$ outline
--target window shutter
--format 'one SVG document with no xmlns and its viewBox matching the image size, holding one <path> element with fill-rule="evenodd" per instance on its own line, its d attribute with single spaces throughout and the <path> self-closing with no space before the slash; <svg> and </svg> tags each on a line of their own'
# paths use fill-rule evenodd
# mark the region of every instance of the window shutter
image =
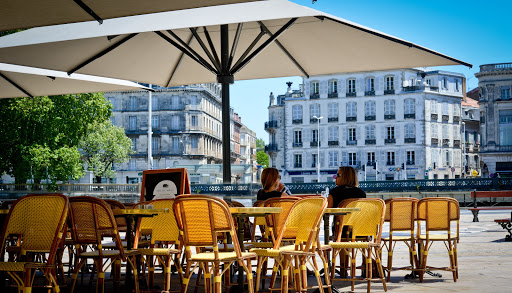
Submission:
<svg viewBox="0 0 512 293">
<path fill-rule="evenodd" d="M 342 155 L 341 166 L 347 166 L 348 164 L 348 153 L 346 151 L 342 151 Z"/>
<path fill-rule="evenodd" d="M 325 155 L 325 151 L 321 151 L 323 152 L 320 152 L 320 156 L 319 160 L 320 168 L 325 168 L 326 164 L 324 163 Z"/>
<path fill-rule="evenodd" d="M 383 141 L 384 141 L 385 138 L 386 140 L 386 135 L 387 127 L 386 125 L 382 125 L 381 128 L 381 136 L 380 140 Z"/>
<path fill-rule="evenodd" d="M 303 139 L 303 143 L 305 144 L 311 142 L 313 138 L 313 133 L 312 135 L 313 129 L 302 130 Z"/>
<path fill-rule="evenodd" d="M 453 153 L 452 151 L 448 151 L 449 157 L 449 162 L 450 166 L 454 166 L 453 157 Z"/>
<path fill-rule="evenodd" d="M 385 168 L 387 160 L 386 153 L 385 149 L 380 151 L 380 156 L 377 158 L 379 162 L 379 165 L 382 167 L 380 168 Z"/>
<path fill-rule="evenodd" d="M 400 133 L 401 128 L 400 125 L 397 124 L 395 127 L 395 138 L 397 141 L 398 143 L 398 139 L 401 137 L 401 131 Z"/>
<path fill-rule="evenodd" d="M 324 128 L 320 128 L 319 136 L 319 140 L 320 142 L 324 141 L 325 137 L 325 133 L 326 129 Z"/>
<path fill-rule="evenodd" d="M 307 154 L 305 159 L 304 160 L 305 166 L 303 167 L 310 168 L 312 165 L 312 154 Z"/>
<path fill-rule="evenodd" d="M 341 127 L 342 134 L 341 138 L 342 136 L 342 141 L 346 141 L 347 139 L 347 134 L 348 130 L 346 126 L 342 126 L 344 127 Z"/>
<path fill-rule="evenodd" d="M 363 127 L 361 126 L 357 126 L 356 129 L 356 140 L 360 141 L 362 138 L 361 139 L 361 134 L 363 131 Z"/>
</svg>

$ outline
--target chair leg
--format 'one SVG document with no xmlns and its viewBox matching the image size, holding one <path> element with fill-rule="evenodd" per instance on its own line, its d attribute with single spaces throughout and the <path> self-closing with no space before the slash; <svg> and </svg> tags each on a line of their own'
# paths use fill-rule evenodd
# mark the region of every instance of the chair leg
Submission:
<svg viewBox="0 0 512 293">
<path fill-rule="evenodd" d="M 458 281 L 457 280 L 457 276 L 456 267 L 454 256 L 453 245 L 451 241 L 448 241 L 450 264 L 452 271 L 453 269 L 452 273 L 454 282 Z"/>
<path fill-rule="evenodd" d="M 187 291 L 189 281 L 192 273 L 191 270 L 191 261 L 187 259 L 186 264 L 186 266 L 183 281 L 181 287 L 181 293 L 186 293 Z"/>
<path fill-rule="evenodd" d="M 367 248 L 369 249 L 365 249 L 363 254 L 366 254 L 366 270 L 367 288 L 367 293 L 370 293 L 371 289 L 372 271 L 372 259 L 371 248 Z"/>
<path fill-rule="evenodd" d="M 170 281 L 171 273 L 171 256 L 169 255 L 163 257 L 164 271 L 164 292 L 169 292 L 170 288 L 171 280 Z"/>
<path fill-rule="evenodd" d="M 86 261 L 86 259 L 84 259 L 79 262 L 75 262 L 74 271 L 72 277 L 72 281 L 71 288 L 70 292 L 73 293 L 74 291 L 75 286 L 77 281 L 78 275 L 78 273 L 81 269 L 85 263 Z M 82 275 L 83 277 L 83 274 Z"/>
<path fill-rule="evenodd" d="M 96 292 L 100 292 L 103 293 L 104 291 L 104 284 L 105 274 L 103 270 L 103 263 L 102 259 L 96 259 L 95 262 L 97 277 Z"/>
<path fill-rule="evenodd" d="M 324 293 L 324 290 L 322 281 L 320 277 L 320 274 L 316 260 L 314 255 L 311 259 L 311 261 L 313 265 L 314 272 L 317 282 L 317 283 L 320 293 Z M 324 274 L 328 272 L 324 270 Z"/>
<path fill-rule="evenodd" d="M 291 257 L 284 255 L 283 257 L 282 266 L 281 273 L 282 271 L 281 280 L 281 293 L 287 293 L 288 291 L 289 271 L 289 266 L 290 268 L 289 262 L 290 262 L 289 258 Z"/>
<path fill-rule="evenodd" d="M 354 279 L 356 276 L 356 251 L 355 249 L 351 249 L 351 261 L 350 265 L 351 275 L 351 290 L 354 291 L 355 283 Z"/>
<path fill-rule="evenodd" d="M 377 252 L 377 247 L 376 249 L 376 256 L 375 256 L 377 268 L 380 275 L 380 279 L 382 280 L 384 291 L 387 291 L 387 286 L 384 275 L 384 271 L 382 265 L 381 257 L 380 254 L 377 254 L 379 251 Z"/>
<path fill-rule="evenodd" d="M 255 290 L 257 293 L 259 290 L 261 277 L 262 269 L 262 262 L 266 261 L 265 260 L 265 257 L 258 256 L 257 261 L 256 275 Z"/>
<path fill-rule="evenodd" d="M 215 262 L 212 264 L 213 268 L 213 292 L 216 293 L 222 293 L 222 288 L 220 272 L 219 263 L 217 262 Z M 206 276 L 206 272 L 205 275 L 205 284 L 207 279 Z"/>
<path fill-rule="evenodd" d="M 249 293 L 254 293 L 254 284 L 252 272 L 252 268 L 251 259 L 247 259 L 247 262 L 244 268 L 246 270 Z M 243 266 L 243 262 L 241 261 L 240 262 Z"/>
<path fill-rule="evenodd" d="M 394 248 L 391 241 L 389 241 L 388 247 L 388 251 L 387 268 L 387 273 L 388 271 L 387 279 L 388 283 L 390 280 L 390 276 L 392 268 L 392 264 L 393 252 Z"/>
<path fill-rule="evenodd" d="M 428 242 L 426 241 L 422 241 L 421 244 L 422 253 L 421 258 L 421 265 L 420 278 L 420 282 L 424 282 L 423 281 L 424 274 L 426 270 L 428 251 Z"/>
</svg>

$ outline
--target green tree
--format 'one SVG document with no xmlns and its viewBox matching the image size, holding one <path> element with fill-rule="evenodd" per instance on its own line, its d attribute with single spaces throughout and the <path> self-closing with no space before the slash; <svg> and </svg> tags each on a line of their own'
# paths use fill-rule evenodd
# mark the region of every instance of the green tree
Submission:
<svg viewBox="0 0 512 293">
<path fill-rule="evenodd" d="M 256 141 L 256 150 L 257 152 L 262 151 L 264 151 L 265 147 L 265 143 L 263 139 L 261 138 L 257 138 Z"/>
<path fill-rule="evenodd" d="M 115 172 L 112 168 L 114 163 L 119 164 L 127 161 L 134 152 L 132 148 L 132 141 L 126 136 L 123 128 L 112 125 L 110 121 L 106 120 L 105 122 L 95 125 L 94 130 L 87 135 L 79 144 L 79 148 L 82 154 L 82 159 L 87 165 L 88 171 L 91 171 L 95 177 L 97 183 L 101 183 L 101 177 L 111 178 L 115 178 Z"/>
<path fill-rule="evenodd" d="M 112 115 L 111 104 L 103 98 L 103 94 L 93 94 L 67 95 L 45 97 L 6 99 L 0 99 L 0 174 L 5 173 L 15 177 L 15 182 L 20 184 L 32 179 L 37 183 L 47 179 L 54 183 L 71 179 L 77 179 L 84 175 L 78 144 L 92 129 L 93 125 L 106 120 Z"/>
<path fill-rule="evenodd" d="M 256 154 L 257 163 L 262 166 L 267 167 L 269 166 L 269 156 L 263 151 L 258 151 Z"/>
</svg>

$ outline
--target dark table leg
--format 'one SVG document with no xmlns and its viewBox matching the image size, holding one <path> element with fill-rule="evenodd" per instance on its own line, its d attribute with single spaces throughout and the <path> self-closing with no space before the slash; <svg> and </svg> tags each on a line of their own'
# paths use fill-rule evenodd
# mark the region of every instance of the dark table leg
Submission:
<svg viewBox="0 0 512 293">
<path fill-rule="evenodd" d="M 238 239 L 240 244 L 240 248 L 243 253 L 244 251 L 244 246 L 245 220 L 245 216 L 244 214 L 240 214 L 238 218 Z M 243 279 L 244 273 L 244 267 L 238 264 L 238 287 L 236 291 L 239 292 L 244 292 L 244 277 Z"/>
<path fill-rule="evenodd" d="M 126 230 L 126 235 L 127 249 L 132 249 L 133 247 L 133 239 L 132 226 L 134 222 L 134 217 L 131 215 L 127 215 L 126 218 L 127 227 Z M 132 281 L 132 269 L 129 262 L 127 263 L 126 272 L 125 291 L 127 292 L 131 292 L 134 288 L 134 284 Z"/>
</svg>

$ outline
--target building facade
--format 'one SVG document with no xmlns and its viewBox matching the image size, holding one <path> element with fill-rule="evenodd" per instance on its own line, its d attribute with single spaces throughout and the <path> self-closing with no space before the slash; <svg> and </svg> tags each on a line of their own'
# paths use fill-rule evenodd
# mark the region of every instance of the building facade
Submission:
<svg viewBox="0 0 512 293">
<path fill-rule="evenodd" d="M 339 166 L 353 166 L 359 171 L 359 180 L 383 180 L 459 178 L 463 176 L 461 137 L 461 100 L 464 95 L 465 79 L 461 74 L 442 71 L 424 71 L 412 69 L 339 74 L 304 78 L 300 89 L 293 90 L 290 83 L 286 94 L 277 96 L 270 94 L 269 119 L 264 126 L 270 137 L 266 150 L 270 157 L 270 165 L 280 169 L 284 182 L 317 182 L 317 163 L 321 169 L 320 182 L 332 181 Z"/>
<path fill-rule="evenodd" d="M 512 101 L 511 97 L 512 77 L 512 63 L 502 63 L 498 64 L 488 64 L 480 66 L 480 72 L 475 74 L 479 81 L 479 88 L 480 96 L 479 100 L 480 112 L 480 129 L 482 140 L 480 153 L 481 159 L 484 163 L 482 167 L 482 173 L 484 177 L 493 176 L 512 176 Z"/>
<path fill-rule="evenodd" d="M 191 182 L 204 184 L 213 183 L 222 183 L 222 133 L 220 87 L 215 84 L 199 84 L 172 88 L 154 87 L 156 91 L 152 93 L 151 138 L 153 169 L 184 167 L 188 169 Z M 148 162 L 148 122 L 149 93 L 145 91 L 129 91 L 105 93 L 105 98 L 112 102 L 114 115 L 111 122 L 115 125 L 123 127 L 127 136 L 131 138 L 133 146 L 135 152 L 127 163 L 116 165 L 117 176 L 116 183 L 136 183 L 141 182 L 143 170 L 152 168 Z M 250 167 L 240 165 L 240 138 L 241 118 L 231 108 L 231 163 L 239 165 L 233 169 L 233 180 L 244 178 L 253 178 L 252 174 L 244 174 L 252 171 Z"/>
<path fill-rule="evenodd" d="M 481 143 L 480 138 L 480 114 L 478 100 L 471 99 L 468 95 L 462 102 L 462 131 L 464 134 L 462 138 L 463 148 L 462 150 L 463 156 L 464 177 L 472 178 L 473 177 L 481 177 L 481 161 L 479 153 Z"/>
</svg>

